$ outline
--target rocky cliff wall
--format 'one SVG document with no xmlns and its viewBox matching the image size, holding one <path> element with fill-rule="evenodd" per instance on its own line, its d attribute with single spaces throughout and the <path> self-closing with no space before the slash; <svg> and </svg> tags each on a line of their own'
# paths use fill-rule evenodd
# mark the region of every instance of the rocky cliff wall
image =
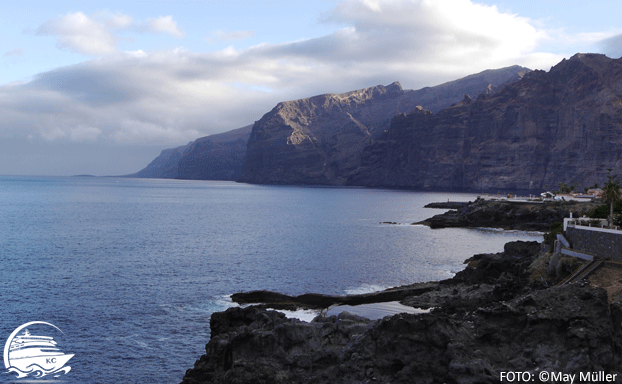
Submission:
<svg viewBox="0 0 622 384">
<path fill-rule="evenodd" d="M 387 86 L 382 85 L 341 94 L 328 94 L 281 103 L 255 123 L 249 142 L 240 182 L 275 184 L 322 184 L 343 185 L 351 173 L 360 167 L 360 156 L 363 148 L 389 128 L 391 120 L 397 114 L 410 112 L 417 106 L 423 104 L 436 111 L 458 101 L 466 93 L 477 94 L 491 92 L 500 85 L 520 79 L 529 69 L 517 66 L 494 70 L 490 70 L 448 83 L 415 91 L 405 90 L 396 82 Z"/>
<path fill-rule="evenodd" d="M 517 66 L 485 71 L 436 86 L 415 90 L 402 90 L 399 83 L 369 88 L 337 95 L 329 94 L 281 103 L 259 121 L 252 140 L 248 144 L 252 125 L 223 133 L 200 138 L 184 146 L 165 150 L 143 170 L 128 176 L 137 177 L 218 180 L 239 180 L 248 145 L 251 150 L 251 160 L 246 162 L 245 174 L 240 180 L 261 183 L 298 184 L 343 184 L 347 176 L 360 165 L 359 156 L 365 145 L 389 126 L 391 118 L 398 113 L 411 111 L 415 106 L 420 104 L 433 111 L 437 111 L 456 102 L 465 94 L 477 95 L 483 92 L 489 93 L 506 83 L 515 81 L 531 70 Z"/>
<path fill-rule="evenodd" d="M 549 72 L 535 71 L 528 73 L 520 80 L 491 95 L 481 95 L 475 100 L 465 96 L 463 101 L 436 114 L 421 109 L 394 117 L 388 131 L 364 149 L 361 158 L 361 167 L 349 176 L 347 184 L 381 187 L 427 188 L 460 190 L 515 189 L 538 191 L 557 186 L 559 182 L 587 186 L 604 180 L 607 168 L 619 170 L 622 164 L 622 61 L 595 54 L 578 54 L 553 67 Z"/>
<path fill-rule="evenodd" d="M 329 94 L 298 100 L 280 103 L 255 124 L 248 143 L 246 157 L 240 182 L 279 184 L 342 184 L 349 173 L 358 166 L 358 155 L 368 141 L 389 126 L 390 120 L 395 114 L 413 109 L 412 92 L 404 91 L 398 82 L 387 86 L 379 86 L 337 95 Z"/>
<path fill-rule="evenodd" d="M 250 136 L 252 126 L 247 126 L 238 129 L 220 134 L 204 137 L 191 142 L 180 159 L 178 165 L 178 172 L 176 178 L 181 179 L 204 180 L 230 180 L 234 181 L 239 178 L 246 152 L 247 141 Z"/>
<path fill-rule="evenodd" d="M 185 179 L 198 180 L 237 180 L 239 176 L 246 152 L 246 147 L 252 126 L 247 126 L 230 131 L 200 138 L 184 146 L 163 150 L 159 156 L 143 169 L 135 174 L 127 175 L 128 177 Z"/>
</svg>

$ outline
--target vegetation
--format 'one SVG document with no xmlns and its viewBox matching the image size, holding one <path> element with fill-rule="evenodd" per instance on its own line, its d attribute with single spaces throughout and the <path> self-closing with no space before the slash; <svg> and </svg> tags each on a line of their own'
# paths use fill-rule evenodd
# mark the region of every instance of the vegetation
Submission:
<svg viewBox="0 0 622 384">
<path fill-rule="evenodd" d="M 575 183 L 570 185 L 563 183 L 560 182 L 558 185 L 558 189 L 557 193 L 569 193 L 574 192 L 577 187 L 578 184 L 575 182 Z"/>
<path fill-rule="evenodd" d="M 620 185 L 616 175 L 611 174 L 612 168 L 608 169 L 607 177 L 608 179 L 603 188 L 603 194 L 602 196 L 603 200 L 609 203 L 610 209 L 608 220 L 610 226 L 614 226 L 614 204 L 619 201 L 622 196 L 622 192 L 620 190 Z"/>
<path fill-rule="evenodd" d="M 617 226 L 622 226 L 622 193 L 620 190 L 620 185 L 616 175 L 611 175 L 611 169 L 608 169 L 608 179 L 603 188 L 603 194 L 602 199 L 608 203 L 599 206 L 590 211 L 587 215 L 587 217 L 595 219 L 608 219 L 610 226 L 616 225 Z M 596 183 L 593 187 L 597 187 Z"/>
<path fill-rule="evenodd" d="M 590 218 L 599 219 L 606 219 L 610 213 L 610 204 L 602 204 L 590 211 L 586 216 Z M 617 215 L 622 214 L 622 200 L 620 200 L 615 203 L 613 208 L 614 216 Z"/>
<path fill-rule="evenodd" d="M 544 234 L 544 239 L 543 243 L 549 245 L 552 251 L 552 249 L 554 242 L 557 238 L 557 234 L 561 234 L 563 231 L 563 224 L 559 222 L 551 224 L 551 227 L 550 232 Z"/>
</svg>

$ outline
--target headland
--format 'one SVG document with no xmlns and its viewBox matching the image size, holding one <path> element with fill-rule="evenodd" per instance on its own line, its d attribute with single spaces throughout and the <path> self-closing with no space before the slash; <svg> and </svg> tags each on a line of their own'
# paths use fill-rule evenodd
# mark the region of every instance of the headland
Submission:
<svg viewBox="0 0 622 384">
<path fill-rule="evenodd" d="M 609 283 L 620 279 L 622 271 L 612 268 L 574 283 L 564 282 L 583 262 L 569 257 L 557 258 L 554 266 L 550 263 L 553 248 L 548 244 L 518 241 L 507 243 L 501 253 L 476 255 L 465 261 L 466 268 L 450 279 L 398 287 L 372 294 L 347 296 L 330 296 L 318 294 L 291 296 L 265 291 L 258 291 L 235 294 L 232 298 L 239 303 L 260 305 L 233 308 L 213 314 L 210 321 L 211 337 L 205 353 L 185 375 L 182 384 L 222 383 L 498 383 L 505 372 L 526 372 L 537 380 L 539 372 L 573 375 L 601 372 L 619 381 L 622 376 L 622 306 Z M 486 212 L 500 211 L 502 217 L 524 222 L 520 228 L 538 229 L 550 224 L 544 216 L 591 209 L 580 204 L 522 205 L 510 215 L 503 204 L 477 201 L 460 208 L 449 216 L 460 218 L 455 226 L 478 226 L 468 218 L 481 217 L 479 222 L 491 226 Z M 336 316 L 320 315 L 309 323 L 288 317 L 272 309 L 325 308 L 331 305 L 369 303 L 395 300 L 414 308 L 429 309 L 427 313 L 392 315 L 376 321 L 344 312 Z M 527 207 L 530 215 L 521 213 Z"/>
</svg>

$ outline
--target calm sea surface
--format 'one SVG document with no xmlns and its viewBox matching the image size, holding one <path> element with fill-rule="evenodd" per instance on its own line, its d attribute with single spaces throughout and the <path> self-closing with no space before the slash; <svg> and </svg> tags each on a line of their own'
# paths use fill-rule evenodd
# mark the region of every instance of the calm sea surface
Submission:
<svg viewBox="0 0 622 384">
<path fill-rule="evenodd" d="M 63 333 L 58 346 L 66 353 L 76 354 L 68 363 L 72 371 L 56 379 L 71 383 L 178 383 L 204 351 L 209 337 L 209 315 L 232 305 L 227 295 L 240 291 L 267 289 L 292 294 L 311 292 L 338 294 L 363 292 L 412 283 L 449 278 L 463 267 L 463 261 L 474 254 L 502 251 L 504 243 L 515 240 L 541 240 L 541 234 L 510 231 L 462 229 L 435 230 L 409 224 L 443 211 L 423 208 L 429 201 L 473 200 L 476 195 L 361 189 L 258 186 L 228 182 L 95 178 L 4 177 L 0 178 L 0 348 L 4 346 L 13 330 L 26 322 L 41 321 L 56 325 Z M 0 382 L 13 380 L 1 365 Z M 380 224 L 388 220 L 402 225 Z"/>
</svg>

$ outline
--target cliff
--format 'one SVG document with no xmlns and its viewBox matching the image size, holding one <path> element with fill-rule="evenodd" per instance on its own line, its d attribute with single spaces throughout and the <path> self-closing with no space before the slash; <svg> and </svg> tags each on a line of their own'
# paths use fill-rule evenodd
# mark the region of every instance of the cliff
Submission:
<svg viewBox="0 0 622 384">
<path fill-rule="evenodd" d="M 134 174 L 127 176 L 142 178 L 162 178 L 204 180 L 237 180 L 245 157 L 247 143 L 252 126 L 246 126 L 230 131 L 200 138 L 184 146 L 163 150 L 160 155 L 142 170 Z"/>
<path fill-rule="evenodd" d="M 564 60 L 547 72 L 533 71 L 494 94 L 481 95 L 475 100 L 467 96 L 459 103 L 434 114 L 421 108 L 394 118 L 387 132 L 364 148 L 360 167 L 349 176 L 347 184 L 364 186 L 425 189 L 472 190 L 506 189 L 539 191 L 563 183 L 586 186 L 605 181 L 607 168 L 620 169 L 622 141 L 622 61 L 595 54 L 577 54 L 568 60 Z"/>
<path fill-rule="evenodd" d="M 384 129 L 388 128 L 391 117 L 400 112 L 409 110 L 413 107 L 412 92 L 404 91 L 398 82 L 385 87 L 380 85 L 343 94 L 327 94 L 305 99 L 279 103 L 273 110 L 263 116 L 254 126 L 248 143 L 246 157 L 240 181 L 253 183 L 276 184 L 343 184 L 348 174 L 358 167 L 358 155 L 369 140 Z"/>
<path fill-rule="evenodd" d="M 309 98 L 279 103 L 275 108 L 254 124 L 248 147 L 240 181 L 244 182 L 270 184 L 320 184 L 343 185 L 351 173 L 360 167 L 360 155 L 363 148 L 390 126 L 391 118 L 397 114 L 408 112 L 417 106 L 423 104 L 434 110 L 441 109 L 457 101 L 467 92 L 475 95 L 493 91 L 497 86 L 519 79 L 530 70 L 517 66 L 495 70 L 490 70 L 448 83 L 415 91 L 405 90 L 396 82 L 386 87 L 382 85 L 341 94 L 326 94 Z"/>
<path fill-rule="evenodd" d="M 162 150 L 159 156 L 157 157 L 143 169 L 133 174 L 126 175 L 126 177 L 149 178 L 176 178 L 178 171 L 178 165 L 181 158 L 187 147 L 187 146 L 180 146 L 175 148 Z"/>
<path fill-rule="evenodd" d="M 346 175 L 359 166 L 358 156 L 369 138 L 388 128 L 391 118 L 397 113 L 410 111 L 415 105 L 422 105 L 435 112 L 456 102 L 465 94 L 477 95 L 483 92 L 490 92 L 506 83 L 517 80 L 531 70 L 518 66 L 485 71 L 433 87 L 404 91 L 397 82 L 386 87 L 379 86 L 338 95 L 330 94 L 317 96 L 312 98 L 281 103 L 262 118 L 259 130 L 253 138 L 251 148 L 254 160 L 247 164 L 248 173 L 242 180 L 256 182 L 271 182 L 269 178 L 256 177 L 251 173 L 258 170 L 266 175 L 272 171 L 257 166 L 257 150 L 264 147 L 260 160 L 268 164 L 270 159 L 307 156 L 309 163 L 322 168 L 324 157 L 329 156 L 332 165 L 327 165 L 326 176 L 321 170 L 309 169 L 310 179 L 281 177 L 272 182 L 315 184 L 343 184 Z M 244 160 L 252 125 L 227 132 L 200 138 L 184 146 L 165 150 L 143 170 L 129 176 L 133 177 L 220 180 L 238 180 Z M 291 142 L 287 144 L 287 137 L 282 148 L 278 143 L 279 130 L 265 125 L 282 124 L 286 130 L 290 129 Z M 306 151 L 308 144 L 323 146 L 320 150 Z M 288 150 L 287 155 L 278 153 L 284 148 Z M 286 146 L 295 145 L 295 150 Z M 339 175 L 336 179 L 331 172 Z M 313 157 L 321 156 L 313 162 Z"/>
</svg>

